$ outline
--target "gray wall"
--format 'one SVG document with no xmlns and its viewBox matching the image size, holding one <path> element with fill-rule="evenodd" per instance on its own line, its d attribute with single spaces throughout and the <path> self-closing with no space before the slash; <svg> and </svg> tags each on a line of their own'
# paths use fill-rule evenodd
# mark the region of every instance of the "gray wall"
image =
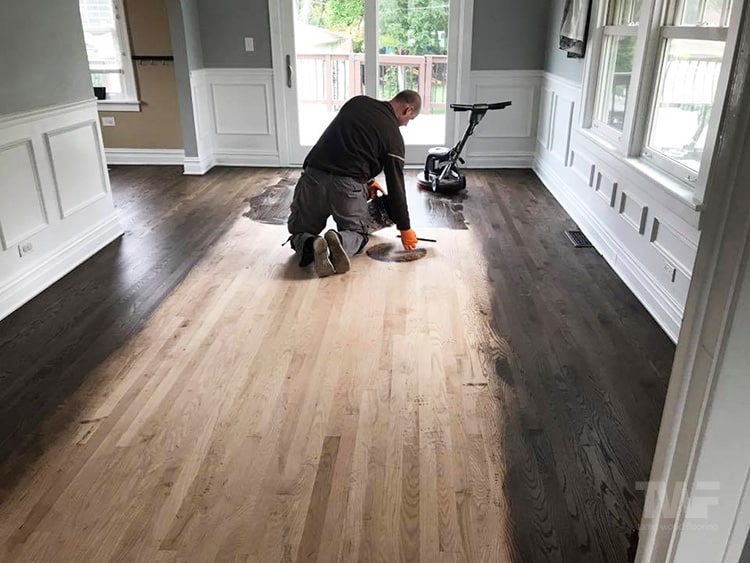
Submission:
<svg viewBox="0 0 750 563">
<path fill-rule="evenodd" d="M 584 66 L 583 59 L 568 59 L 566 52 L 559 49 L 559 32 L 562 19 L 564 0 L 549 0 L 550 4 L 550 18 L 547 40 L 547 49 L 545 65 L 544 67 L 546 71 L 580 84 L 583 79 L 583 74 Z"/>
<path fill-rule="evenodd" d="M 540 70 L 544 68 L 546 46 L 549 24 L 549 5 L 553 0 L 525 0 L 521 1 L 475 0 L 474 5 L 471 70 Z"/>
<path fill-rule="evenodd" d="M 268 5 L 268 0 L 197 0 L 200 18 L 200 35 L 203 48 L 203 62 L 206 68 L 272 68 L 271 42 Z M 244 37 L 253 37 L 255 50 L 249 53 L 244 50 Z"/>
<path fill-rule="evenodd" d="M 197 147 L 190 76 L 191 65 L 200 65 L 195 68 L 202 68 L 202 57 L 200 39 L 197 30 L 197 7 L 194 0 L 166 0 L 177 85 L 178 100 L 180 111 L 181 125 L 185 155 L 189 157 L 197 157 Z"/>
<path fill-rule="evenodd" d="M 182 11 L 182 16 L 185 33 L 185 45 L 186 49 L 188 66 L 192 70 L 204 68 L 204 58 L 200 28 L 201 23 L 198 0 L 180 0 Z"/>
<path fill-rule="evenodd" d="M 37 0 L 9 1 L 3 0 L 0 5 L 0 115 L 26 111 L 93 98 L 93 94 L 78 4 L 78 0 Z"/>
</svg>

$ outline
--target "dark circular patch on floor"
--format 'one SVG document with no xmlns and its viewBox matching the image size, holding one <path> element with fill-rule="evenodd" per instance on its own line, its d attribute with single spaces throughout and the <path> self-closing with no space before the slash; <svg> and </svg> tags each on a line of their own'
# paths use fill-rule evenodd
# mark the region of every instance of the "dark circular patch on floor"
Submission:
<svg viewBox="0 0 750 563">
<path fill-rule="evenodd" d="M 422 248 L 417 248 L 411 251 L 403 250 L 402 244 L 386 243 L 381 243 L 368 248 L 366 252 L 369 257 L 376 260 L 386 262 L 410 262 L 418 260 L 422 258 L 426 255 L 426 249 Z"/>
<path fill-rule="evenodd" d="M 294 180 L 283 178 L 275 185 L 266 187 L 263 192 L 255 196 L 246 198 L 244 202 L 248 204 L 249 208 L 247 212 L 243 213 L 243 216 L 255 221 L 262 223 L 276 225 L 285 225 L 289 212 L 289 207 L 293 197 L 294 188 L 295 184 Z"/>
</svg>

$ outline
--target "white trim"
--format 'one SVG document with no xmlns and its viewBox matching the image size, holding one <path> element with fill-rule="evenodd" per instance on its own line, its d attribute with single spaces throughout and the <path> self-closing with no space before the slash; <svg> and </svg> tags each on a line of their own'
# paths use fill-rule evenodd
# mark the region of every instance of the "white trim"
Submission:
<svg viewBox="0 0 750 563">
<path fill-rule="evenodd" d="M 106 167 L 101 147 L 103 147 L 98 120 L 90 120 L 76 123 L 45 132 L 43 136 L 49 161 L 60 217 L 64 219 L 108 196 L 110 192 L 109 178 L 106 172 Z M 60 183 L 52 142 L 54 137 L 87 127 L 91 130 L 96 143 L 96 153 L 99 177 L 102 191 L 93 195 L 87 199 L 68 209 L 64 207 Z"/>
<path fill-rule="evenodd" d="M 556 173 L 551 165 L 538 157 L 534 162 L 533 169 L 550 192 L 586 235 L 595 247 L 623 281 L 649 311 L 656 321 L 673 341 L 677 343 L 684 309 L 655 281 L 653 277 L 621 242 L 609 234 L 608 230 L 577 196 L 575 190 L 570 186 Z"/>
<path fill-rule="evenodd" d="M 106 161 L 108 165 L 182 165 L 186 161 L 184 150 L 178 149 L 142 149 L 120 148 L 105 148 Z"/>
<path fill-rule="evenodd" d="M 32 269 L 21 274 L 5 283 L 0 289 L 0 320 L 4 318 L 50 286 L 108 244 L 122 235 L 123 231 L 114 212 L 78 237 L 52 253 Z"/>
<path fill-rule="evenodd" d="M 202 175 L 209 171 L 216 163 L 213 154 L 205 158 L 193 157 L 185 157 L 184 162 L 184 175 Z"/>
<path fill-rule="evenodd" d="M 533 167 L 535 156 L 535 152 L 514 152 L 492 153 L 472 153 L 466 159 L 465 169 L 485 169 L 512 168 L 527 169 Z"/>
<path fill-rule="evenodd" d="M 97 109 L 101 112 L 141 112 L 140 101 L 138 100 L 132 101 L 124 100 L 97 100 Z"/>
<path fill-rule="evenodd" d="M 228 166 L 248 166 L 277 167 L 281 166 L 277 152 L 271 152 L 237 150 L 222 150 L 224 151 L 214 153 L 215 165 Z"/>
<path fill-rule="evenodd" d="M 95 108 L 96 101 L 95 97 L 61 105 L 49 106 L 43 108 L 27 111 L 8 114 L 0 116 L 0 129 L 3 129 L 25 124 L 31 121 L 42 119 L 52 118 L 67 114 L 71 112 L 91 107 Z"/>
</svg>

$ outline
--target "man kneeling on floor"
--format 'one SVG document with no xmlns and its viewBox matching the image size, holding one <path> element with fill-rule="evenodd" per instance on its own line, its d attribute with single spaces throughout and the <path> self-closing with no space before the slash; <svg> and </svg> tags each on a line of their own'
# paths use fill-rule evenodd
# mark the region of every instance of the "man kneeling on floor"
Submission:
<svg viewBox="0 0 750 563">
<path fill-rule="evenodd" d="M 292 249 L 296 251 L 300 267 L 313 263 L 318 277 L 324 277 L 336 273 L 346 273 L 350 268 L 350 257 L 361 252 L 367 243 L 369 216 L 367 205 L 368 198 L 378 185 L 371 180 L 384 170 L 388 191 L 388 204 L 391 218 L 401 233 L 403 249 L 412 250 L 418 245 L 415 232 L 411 229 L 405 191 L 403 170 L 405 149 L 399 127 L 404 126 L 419 114 L 422 100 L 417 92 L 405 89 L 389 101 L 379 101 L 366 96 L 356 96 L 345 103 L 307 156 L 303 164 L 303 172 L 295 188 L 288 224 Z M 338 231 L 332 229 L 320 236 L 331 214 L 335 221 Z"/>
</svg>

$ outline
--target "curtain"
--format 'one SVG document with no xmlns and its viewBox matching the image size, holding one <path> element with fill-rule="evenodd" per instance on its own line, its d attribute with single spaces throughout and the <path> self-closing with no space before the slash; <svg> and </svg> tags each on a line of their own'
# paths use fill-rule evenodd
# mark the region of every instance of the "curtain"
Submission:
<svg viewBox="0 0 750 563">
<path fill-rule="evenodd" d="M 586 34 L 590 8 L 590 0 L 564 0 L 564 7 L 560 33 L 560 49 L 566 51 L 569 58 L 582 58 L 585 53 Z"/>
</svg>

